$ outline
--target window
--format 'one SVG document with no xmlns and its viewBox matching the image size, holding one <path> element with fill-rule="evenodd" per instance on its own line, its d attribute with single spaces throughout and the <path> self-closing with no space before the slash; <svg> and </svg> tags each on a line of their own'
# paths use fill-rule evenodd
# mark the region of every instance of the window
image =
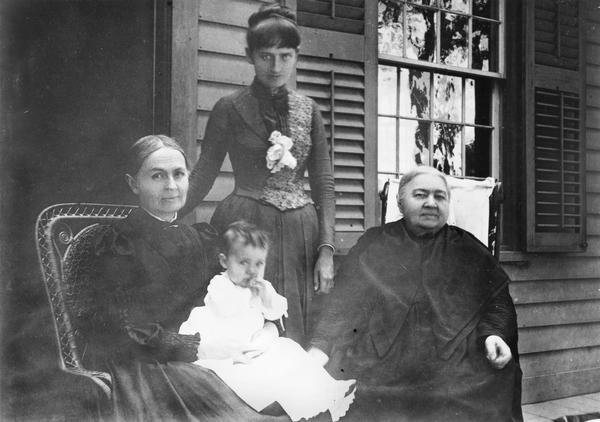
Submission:
<svg viewBox="0 0 600 422">
<path fill-rule="evenodd" d="M 378 171 L 380 183 L 390 177 L 395 177 L 418 164 L 432 165 L 447 174 L 478 177 L 498 176 L 498 123 L 499 97 L 495 81 L 503 76 L 500 49 L 501 23 L 501 5 L 495 0 L 429 0 L 413 1 L 379 0 L 378 21 L 379 70 L 378 77 Z"/>
<path fill-rule="evenodd" d="M 406 172 L 416 164 L 425 164 L 433 166 L 448 174 L 487 177 L 490 173 L 490 149 L 492 129 L 491 122 L 490 85 L 489 81 L 415 69 L 385 65 L 379 65 L 378 126 L 380 139 L 378 153 L 379 172 L 391 175 Z"/>
<path fill-rule="evenodd" d="M 500 25 L 498 3 L 493 0 L 431 0 L 413 1 L 379 0 L 379 55 L 389 55 L 462 68 L 475 69 L 486 71 L 498 71 L 498 45 Z"/>
</svg>

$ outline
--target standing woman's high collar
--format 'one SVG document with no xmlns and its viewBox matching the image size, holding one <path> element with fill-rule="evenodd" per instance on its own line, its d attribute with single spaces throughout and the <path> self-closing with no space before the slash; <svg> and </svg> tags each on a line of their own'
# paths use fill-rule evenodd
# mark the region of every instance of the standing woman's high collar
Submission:
<svg viewBox="0 0 600 422">
<path fill-rule="evenodd" d="M 253 95 L 260 100 L 270 100 L 275 101 L 287 98 L 288 92 L 287 86 L 284 85 L 273 90 L 265 86 L 255 77 L 250 87 L 252 95 Z"/>
<path fill-rule="evenodd" d="M 250 88 L 251 94 L 258 100 L 259 112 L 267 129 L 268 133 L 277 130 L 285 135 L 289 136 L 288 119 L 289 112 L 288 91 L 287 87 L 284 85 L 272 91 L 255 78 Z M 269 142 L 266 138 L 264 142 Z"/>
</svg>

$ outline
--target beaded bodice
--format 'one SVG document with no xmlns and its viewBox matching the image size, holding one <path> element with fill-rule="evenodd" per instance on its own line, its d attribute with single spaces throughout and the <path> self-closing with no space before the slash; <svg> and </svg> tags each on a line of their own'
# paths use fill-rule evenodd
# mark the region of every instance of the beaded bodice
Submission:
<svg viewBox="0 0 600 422">
<path fill-rule="evenodd" d="M 290 152 L 297 159 L 297 166 L 293 169 L 285 167 L 275 173 L 271 173 L 265 181 L 260 199 L 282 210 L 298 208 L 314 202 L 304 191 L 304 173 L 311 148 L 312 112 L 312 103 L 310 99 L 302 96 L 291 90 L 288 97 L 289 111 L 288 123 L 289 135 L 293 142 Z"/>
</svg>

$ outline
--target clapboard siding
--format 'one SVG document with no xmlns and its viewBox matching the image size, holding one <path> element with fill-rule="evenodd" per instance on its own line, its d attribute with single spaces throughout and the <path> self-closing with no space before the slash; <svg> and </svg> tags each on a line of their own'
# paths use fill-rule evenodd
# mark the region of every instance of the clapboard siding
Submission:
<svg viewBox="0 0 600 422">
<path fill-rule="evenodd" d="M 511 279 L 515 281 L 541 280 L 584 279 L 598 277 L 600 261 L 597 256 L 585 257 L 580 257 L 563 254 L 527 254 L 525 262 L 516 264 L 510 263 L 505 263 L 504 266 Z"/>
<path fill-rule="evenodd" d="M 584 191 L 588 246 L 583 253 L 551 253 L 525 254 L 522 262 L 502 264 L 513 281 L 510 287 L 518 315 L 521 361 L 524 374 L 523 385 L 523 403 L 600 391 L 600 209 L 600 34 L 600 12 L 592 1 L 586 1 L 582 15 L 586 17 L 584 58 L 586 90 L 580 105 L 585 107 L 583 140 L 585 147 L 586 183 Z M 374 207 L 367 204 L 375 198 L 376 177 L 367 173 L 370 139 L 375 139 L 376 111 L 366 106 L 373 99 L 376 88 L 369 90 L 365 52 L 373 47 L 364 43 L 369 34 L 360 35 L 355 22 L 346 22 L 342 19 L 359 20 L 358 9 L 365 8 L 365 14 L 371 13 L 377 3 L 360 0 L 337 1 L 344 14 L 338 22 L 348 31 L 340 34 L 333 25 L 323 27 L 330 9 L 324 9 L 324 1 L 297 1 L 304 20 L 314 27 L 301 27 L 303 40 L 296 82 L 300 91 L 314 98 L 322 110 L 329 133 L 335 128 L 334 150 L 336 177 L 336 222 L 338 229 L 353 230 L 357 236 L 374 221 Z M 197 77 L 197 138 L 199 152 L 209 114 L 218 98 L 249 84 L 253 77 L 252 66 L 244 59 L 246 18 L 264 2 L 249 0 L 198 0 L 197 41 L 198 46 Z M 201 221 L 208 220 L 215 206 L 234 187 L 230 163 L 226 159 L 219 177 L 205 201 L 196 211 L 196 218 Z M 543 61 L 548 59 L 549 47 L 557 39 L 548 30 L 554 0 L 544 0 L 539 9 L 547 19 L 537 27 L 538 57 Z M 561 39 L 566 64 L 572 59 L 572 39 L 568 36 Z M 333 107 L 328 89 L 332 69 L 334 73 L 335 101 Z M 366 29 L 376 37 L 376 27 Z M 563 22 L 572 29 L 572 22 L 567 19 Z M 320 6 L 319 10 L 309 8 L 311 4 Z"/>
<path fill-rule="evenodd" d="M 585 347 L 595 347 L 600 345 L 600 322 L 591 323 L 540 327 L 522 327 L 519 331 L 519 349 L 522 356 L 531 353 L 550 352 L 558 350 L 562 350 L 575 349 Z M 556 372 L 561 372 L 563 368 L 554 368 Z M 526 372 L 525 377 L 530 376 Z"/>
<path fill-rule="evenodd" d="M 339 246 L 354 242 L 356 236 L 366 229 L 365 211 L 369 206 L 365 198 L 365 81 L 364 58 L 364 0 L 346 0 L 337 4 L 332 10 L 329 2 L 309 1 L 290 2 L 288 6 L 298 8 L 302 42 L 295 83 L 299 92 L 313 98 L 321 108 L 328 136 L 332 137 L 334 168 L 336 183 L 336 226 Z M 199 155 L 202 147 L 202 141 L 210 112 L 219 98 L 251 83 L 254 72 L 245 57 L 247 18 L 265 2 L 248 0 L 230 0 L 226 2 L 211 0 L 198 0 L 197 130 Z M 226 158 L 215 184 L 205 200 L 196 210 L 196 218 L 206 220 L 212 213 L 217 203 L 233 189 L 233 180 L 230 162 Z M 344 232 L 351 233 L 348 238 L 344 238 Z"/>
<path fill-rule="evenodd" d="M 533 403 L 548 400 L 548 398 L 559 398 L 597 392 L 600 391 L 600 368 L 593 368 L 579 371 L 568 371 L 533 377 L 527 377 L 523 378 L 522 391 L 522 404 Z"/>
<path fill-rule="evenodd" d="M 600 300 L 580 300 L 578 301 L 572 301 L 548 302 L 542 303 L 517 305 L 518 317 L 519 315 L 518 324 L 519 328 L 532 327 L 538 327 L 555 326 L 567 324 L 592 323 L 600 320 Z M 600 344 L 600 339 L 597 339 L 599 346 Z"/>
<path fill-rule="evenodd" d="M 246 0 L 229 0 L 225 2 L 212 0 L 197 0 L 199 5 L 197 31 L 198 43 L 197 94 L 197 114 L 198 156 L 201 151 L 204 134 L 209 115 L 218 99 L 250 84 L 254 74 L 252 67 L 245 57 L 247 18 L 265 2 Z M 230 161 L 227 156 L 214 185 L 203 202 L 195 210 L 196 221 L 208 221 L 218 203 L 233 190 L 234 182 Z"/>
<path fill-rule="evenodd" d="M 557 368 L 561 368 L 562 372 L 581 371 L 587 368 L 600 368 L 600 346 L 593 346 L 584 348 L 560 350 L 550 352 L 525 354 L 521 357 L 520 361 L 523 372 L 531 376 L 551 375 Z"/>
<path fill-rule="evenodd" d="M 600 391 L 600 55 L 600 12 L 591 1 L 582 2 L 583 15 L 586 19 L 584 31 L 585 46 L 584 57 L 585 75 L 585 116 L 584 129 L 586 177 L 585 195 L 586 209 L 587 249 L 582 253 L 531 254 L 519 265 L 508 264 L 504 265 L 513 280 L 510 288 L 517 310 L 520 337 L 519 344 L 523 374 L 523 403 L 528 403 Z M 550 7 L 547 1 L 543 8 Z"/>
<path fill-rule="evenodd" d="M 199 63 L 202 63 L 198 70 L 198 79 L 205 81 L 217 81 L 227 83 L 247 85 L 251 83 L 253 79 L 253 70 L 252 66 L 247 60 L 245 56 L 233 55 L 227 55 L 219 53 L 207 52 L 202 51 L 198 55 Z M 211 63 L 211 66 L 206 66 L 205 63 Z"/>
<path fill-rule="evenodd" d="M 567 301 L 590 300 L 600 300 L 600 278 L 592 278 L 590 279 L 569 279 L 547 280 L 533 280 L 517 282 L 513 282 L 510 286 L 511 295 L 516 305 L 526 305 L 539 303 Z"/>
</svg>

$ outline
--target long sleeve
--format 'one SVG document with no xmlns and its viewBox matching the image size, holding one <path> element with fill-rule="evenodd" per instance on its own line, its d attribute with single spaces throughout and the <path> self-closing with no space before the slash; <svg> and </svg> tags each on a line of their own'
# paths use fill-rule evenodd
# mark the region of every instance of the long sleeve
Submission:
<svg viewBox="0 0 600 422">
<path fill-rule="evenodd" d="M 210 115 L 205 132 L 202 144 L 200 157 L 193 170 L 190 177 L 190 182 L 186 204 L 178 213 L 182 216 L 187 215 L 203 200 L 212 187 L 229 148 L 232 138 L 231 132 L 229 129 L 231 124 L 230 113 L 231 105 L 225 98 L 221 98 L 215 105 Z"/>
<path fill-rule="evenodd" d="M 477 333 L 480 341 L 484 341 L 487 336 L 494 335 L 498 335 L 510 346 L 513 351 L 516 350 L 517 338 L 517 334 L 516 311 L 511 297 L 509 293 L 508 286 L 493 298 L 491 302 L 487 305 L 477 328 Z"/>
<path fill-rule="evenodd" d="M 335 223 L 335 202 L 334 179 L 326 135 L 322 117 L 317 105 L 313 102 L 312 129 L 311 133 L 312 143 L 312 148 L 310 158 L 307 165 L 312 198 L 317 207 L 319 223 L 319 245 L 326 244 L 334 245 Z"/>
<path fill-rule="evenodd" d="M 272 286 L 270 282 L 266 282 L 266 293 L 268 297 L 268 303 L 262 303 L 262 311 L 265 319 L 272 321 L 276 320 L 284 316 L 287 316 L 288 303 L 286 298 L 276 292 Z"/>
<path fill-rule="evenodd" d="M 211 281 L 208 287 L 208 292 L 204 301 L 206 306 L 217 316 L 227 318 L 239 314 L 241 310 L 248 307 L 250 290 L 237 288 L 225 275 L 221 274 L 214 277 Z"/>
<path fill-rule="evenodd" d="M 100 338 L 103 343 L 103 347 L 108 353 L 127 356 L 128 350 L 137 351 L 160 361 L 194 361 L 196 357 L 196 351 L 200 341 L 200 337 L 195 335 L 180 335 L 164 329 L 162 325 L 149 317 L 144 318 L 136 299 L 135 292 L 126 292 L 126 287 L 135 284 L 135 280 L 142 276 L 137 270 L 134 261 L 135 255 L 120 255 L 104 254 L 99 257 L 98 273 L 100 277 L 96 280 L 99 289 L 103 287 L 104 293 L 96 295 L 99 302 L 98 309 L 102 310 L 97 316 L 99 324 L 105 328 Z"/>
</svg>

